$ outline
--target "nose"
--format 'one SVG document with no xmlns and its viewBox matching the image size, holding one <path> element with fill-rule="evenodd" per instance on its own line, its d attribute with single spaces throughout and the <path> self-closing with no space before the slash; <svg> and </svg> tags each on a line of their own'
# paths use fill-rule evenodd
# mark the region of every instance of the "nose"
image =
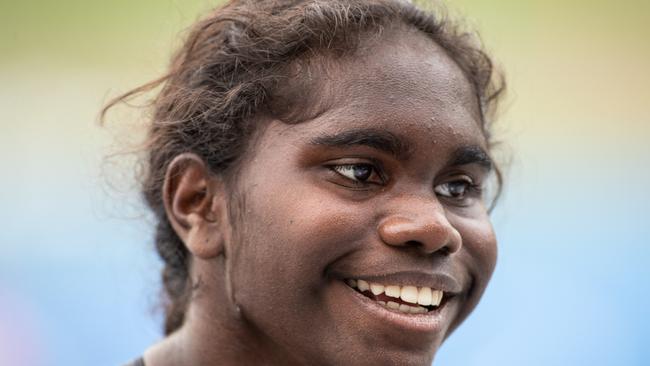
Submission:
<svg viewBox="0 0 650 366">
<path fill-rule="evenodd" d="M 425 198 L 419 197 L 405 200 L 401 198 L 400 209 L 381 220 L 378 229 L 379 235 L 383 242 L 389 245 L 399 247 L 415 247 L 427 254 L 438 252 L 449 254 L 459 251 L 462 245 L 462 238 L 458 230 L 449 222 L 442 206 L 435 198 Z"/>
</svg>

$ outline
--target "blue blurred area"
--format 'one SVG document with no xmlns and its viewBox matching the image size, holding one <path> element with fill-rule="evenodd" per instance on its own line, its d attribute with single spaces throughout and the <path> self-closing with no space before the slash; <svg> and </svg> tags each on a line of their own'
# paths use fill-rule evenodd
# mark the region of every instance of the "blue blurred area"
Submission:
<svg viewBox="0 0 650 366">
<path fill-rule="evenodd" d="M 521 181 L 512 183 L 505 200 L 494 214 L 500 241 L 500 255 L 498 267 L 486 295 L 471 319 L 449 340 L 438 360 L 441 365 L 478 365 L 482 364 L 507 365 L 646 365 L 650 355 L 647 345 L 650 334 L 650 283 L 650 227 L 648 219 L 650 171 L 639 172 L 639 167 L 647 165 L 649 153 L 632 159 L 628 156 L 611 164 L 595 165 L 572 159 L 547 161 L 534 173 L 531 164 L 521 168 Z"/>
<path fill-rule="evenodd" d="M 11 191 L 11 196 L 2 198 L 3 206 L 11 208 L 0 213 L 0 220 L 4 226 L 0 234 L 3 254 L 0 258 L 0 295 L 0 313 L 4 310 L 5 302 L 22 304 L 0 317 L 10 322 L 0 327 L 0 334 L 5 333 L 7 337 L 24 325 L 11 319 L 30 319 L 31 326 L 24 338 L 0 345 L 0 365 L 118 365 L 136 355 L 160 336 L 160 313 L 156 311 L 158 288 L 157 270 L 159 266 L 153 251 L 148 227 L 143 219 L 113 218 L 104 214 L 98 214 L 92 203 L 102 192 L 92 192 L 71 182 L 62 186 L 59 179 L 44 176 L 35 171 L 12 183 L 2 185 L 3 192 Z M 11 348 L 31 339 L 35 344 L 29 352 L 29 361 L 37 354 L 34 363 L 24 363 L 26 355 L 15 355 L 20 362 L 3 362 L 15 349 Z M 77 176 L 79 182 L 90 178 Z"/>
</svg>

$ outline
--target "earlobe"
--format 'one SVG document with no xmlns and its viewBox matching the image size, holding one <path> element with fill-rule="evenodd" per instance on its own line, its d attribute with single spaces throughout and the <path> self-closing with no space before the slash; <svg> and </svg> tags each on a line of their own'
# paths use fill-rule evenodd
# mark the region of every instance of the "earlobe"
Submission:
<svg viewBox="0 0 650 366">
<path fill-rule="evenodd" d="M 201 218 L 196 214 L 191 214 L 189 218 L 191 225 L 185 243 L 192 254 L 200 258 L 205 259 L 216 257 L 221 253 L 223 246 L 223 236 L 218 228 L 213 227 L 218 221 L 210 221 L 205 218 Z"/>
<path fill-rule="evenodd" d="M 221 206 L 225 203 L 223 185 L 219 178 L 211 175 L 205 163 L 195 154 L 186 153 L 178 156 L 169 164 L 166 174 L 163 189 L 163 197 L 167 217 L 175 231 L 192 255 L 204 259 L 214 258 L 223 252 L 224 244 L 224 224 L 228 222 L 224 216 L 225 208 Z"/>
</svg>

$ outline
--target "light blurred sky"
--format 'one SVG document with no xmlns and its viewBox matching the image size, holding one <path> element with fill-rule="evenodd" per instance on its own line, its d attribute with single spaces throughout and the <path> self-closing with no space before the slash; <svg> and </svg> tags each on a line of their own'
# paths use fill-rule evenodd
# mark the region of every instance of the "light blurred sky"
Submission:
<svg viewBox="0 0 650 366">
<path fill-rule="evenodd" d="M 510 88 L 497 130 L 511 161 L 504 198 L 493 216 L 500 242 L 500 258 L 493 281 L 477 311 L 442 347 L 435 365 L 646 365 L 650 356 L 650 143 L 650 1 L 498 1 L 461 0 L 448 3 L 453 12 L 466 15 L 471 25 L 479 29 L 485 42 L 506 73 Z M 97 125 L 98 110 L 109 98 L 162 74 L 172 49 L 180 44 L 182 30 L 215 3 L 204 0 L 0 1 L 0 229 L 0 365 L 116 365 L 138 355 L 161 335 L 157 302 L 159 265 L 151 245 L 150 228 L 134 192 L 127 165 L 102 165 L 103 158 L 112 151 L 116 136 L 126 141 L 139 131 L 128 126 L 135 116 L 124 111 L 114 118 L 116 127 L 102 128 Z M 106 176 L 119 187 L 108 187 Z"/>
</svg>

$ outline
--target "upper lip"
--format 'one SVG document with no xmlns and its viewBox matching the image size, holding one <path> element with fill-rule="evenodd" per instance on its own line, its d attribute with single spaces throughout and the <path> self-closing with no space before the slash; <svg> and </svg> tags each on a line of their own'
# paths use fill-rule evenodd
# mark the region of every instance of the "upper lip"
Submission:
<svg viewBox="0 0 650 366">
<path fill-rule="evenodd" d="M 451 294 L 456 294 L 462 292 L 462 285 L 455 277 L 450 274 L 442 272 L 400 271 L 396 272 L 377 274 L 364 274 L 340 276 L 335 276 L 341 279 L 348 279 L 363 280 L 369 282 L 385 285 L 411 286 L 422 287 L 429 287 L 435 290 L 439 290 Z"/>
</svg>

